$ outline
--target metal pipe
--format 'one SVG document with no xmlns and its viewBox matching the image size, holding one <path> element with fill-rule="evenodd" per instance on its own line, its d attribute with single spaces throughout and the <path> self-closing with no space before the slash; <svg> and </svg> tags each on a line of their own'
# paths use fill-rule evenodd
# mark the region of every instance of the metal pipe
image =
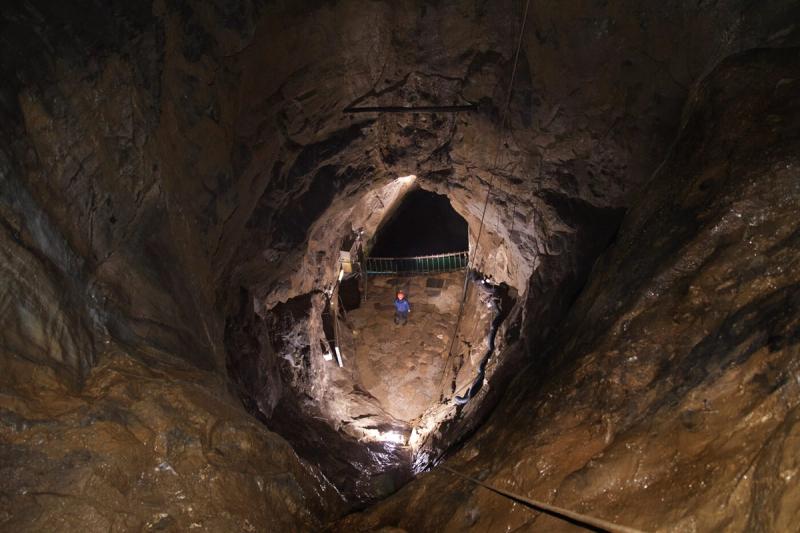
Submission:
<svg viewBox="0 0 800 533">
<path fill-rule="evenodd" d="M 375 106 L 355 107 L 349 106 L 343 110 L 343 113 L 424 113 L 447 112 L 466 112 L 478 110 L 477 104 L 467 104 L 465 105 L 423 106 Z"/>
</svg>

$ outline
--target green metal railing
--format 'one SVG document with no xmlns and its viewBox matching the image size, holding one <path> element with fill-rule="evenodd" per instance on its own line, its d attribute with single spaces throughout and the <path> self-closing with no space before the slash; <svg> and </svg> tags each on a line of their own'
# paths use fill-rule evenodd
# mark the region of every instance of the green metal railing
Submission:
<svg viewBox="0 0 800 533">
<path fill-rule="evenodd" d="M 450 272 L 465 269 L 469 260 L 469 251 L 415 257 L 395 258 L 366 257 L 366 274 L 371 275 L 426 274 Z"/>
</svg>

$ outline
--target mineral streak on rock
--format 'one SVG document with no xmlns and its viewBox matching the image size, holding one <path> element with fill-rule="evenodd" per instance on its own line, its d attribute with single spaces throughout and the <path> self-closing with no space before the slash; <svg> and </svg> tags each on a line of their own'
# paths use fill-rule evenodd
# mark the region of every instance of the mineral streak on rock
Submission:
<svg viewBox="0 0 800 533">
<path fill-rule="evenodd" d="M 557 531 L 574 527 L 475 487 L 434 466 L 439 462 L 513 492 L 645 530 L 788 531 L 799 523 L 800 279 L 800 7 L 792 1 L 638 2 L 531 1 L 513 87 L 511 77 L 523 7 L 521 1 L 309 0 L 295 2 L 158 0 L 137 2 L 13 0 L 0 5 L 0 531 L 369 531 Z M 378 280 L 359 308 L 338 312 L 339 252 L 358 239 L 368 248 L 412 189 L 443 194 L 467 224 L 469 249 L 475 253 L 461 326 L 453 339 L 464 273 L 440 275 L 441 288 L 423 279 Z M 463 406 L 448 401 L 474 382 L 500 293 L 504 315 L 479 393 Z M 344 114 L 346 107 L 473 105 L 471 112 Z M 402 283 L 413 293 L 411 324 L 393 329 L 390 296 Z M 344 366 L 325 358 L 339 346 Z M 508 129 L 500 126 L 509 87 Z"/>
</svg>

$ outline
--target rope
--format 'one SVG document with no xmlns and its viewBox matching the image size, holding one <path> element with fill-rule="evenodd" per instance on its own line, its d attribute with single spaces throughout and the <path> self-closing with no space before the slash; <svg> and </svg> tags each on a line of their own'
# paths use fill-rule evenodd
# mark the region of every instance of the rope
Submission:
<svg viewBox="0 0 800 533">
<path fill-rule="evenodd" d="M 579 513 L 563 508 L 521 496 L 485 483 L 475 478 L 463 474 L 444 465 L 440 465 L 439 467 L 461 478 L 530 508 L 590 530 L 597 531 L 604 531 L 614 533 L 641 533 L 643 531 L 621 525 L 599 518 Z"/>
<path fill-rule="evenodd" d="M 491 171 L 486 196 L 482 210 L 475 248 L 467 268 L 462 296 L 452 338 L 448 349 L 448 353 L 440 385 L 443 397 L 445 379 L 452 355 L 453 348 L 458 332 L 467 296 L 469 276 L 470 272 L 474 266 L 476 260 L 488 205 L 492 191 L 495 174 L 494 170 Z M 498 138 L 492 169 L 496 169 L 499 159 L 502 144 L 506 137 L 508 112 L 510 107 L 510 102 L 516 77 L 519 58 L 527 19 L 529 10 L 530 0 L 526 0 L 521 26 L 514 56 L 511 79 L 508 88 L 501 118 L 500 131 Z"/>
</svg>

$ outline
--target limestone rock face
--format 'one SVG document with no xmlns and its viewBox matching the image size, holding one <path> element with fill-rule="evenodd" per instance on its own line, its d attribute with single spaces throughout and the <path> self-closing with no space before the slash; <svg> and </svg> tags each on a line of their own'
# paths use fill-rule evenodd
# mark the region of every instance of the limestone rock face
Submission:
<svg viewBox="0 0 800 533">
<path fill-rule="evenodd" d="M 602 258 L 550 351 L 552 364 L 520 375 L 484 429 L 446 464 L 494 486 L 642 530 L 691 530 L 780 531 L 792 529 L 797 520 L 796 448 L 800 399 L 799 272 L 800 242 L 799 94 L 793 86 L 800 82 L 800 50 L 756 50 L 725 61 L 694 91 L 677 143 L 628 216 L 614 246 Z M 533 511 L 437 469 L 365 513 L 349 517 L 338 526 L 343 532 L 392 526 L 407 530 L 571 530 L 573 526 Z"/>
<path fill-rule="evenodd" d="M 417 456 L 434 463 L 452 444 L 463 445 L 453 464 L 496 483 L 642 527 L 781 529 L 794 523 L 797 359 L 797 83 L 798 5 L 790 1 L 646 2 L 531 2 L 513 84 L 512 73 L 523 6 L 518 2 L 345 0 L 296 2 L 163 0 L 131 2 L 19 0 L 0 5 L 0 529 L 17 531 L 204 530 L 214 531 L 315 530 L 409 481 L 412 451 L 368 441 L 367 434 L 406 430 L 358 386 L 358 375 L 323 360 L 325 296 L 335 284 L 340 247 L 357 233 L 369 241 L 412 186 L 444 194 L 467 222 L 476 268 L 514 295 L 480 394 L 464 406 L 445 405 Z M 521 526 L 546 529 L 557 526 L 434 471 L 375 508 L 340 522 L 341 529 L 392 526 L 422 530 Z M 345 107 L 467 104 L 477 105 L 470 113 L 348 114 Z M 726 60 L 731 54 L 754 48 L 773 49 Z M 491 415 L 487 426 L 463 443 Z"/>
<path fill-rule="evenodd" d="M 288 443 L 246 413 L 227 393 L 220 377 L 182 364 L 165 364 L 165 354 L 138 354 L 137 359 L 113 349 L 103 352 L 101 359 L 78 391 L 66 387 L 53 373 L 31 363 L 11 362 L 4 351 L 3 391 L 15 391 L 15 396 L 4 394 L 0 420 L 3 430 L 0 488 L 3 494 L 0 516 L 4 531 L 81 531 L 188 530 L 226 531 L 317 530 L 328 509 L 336 507 L 339 498 L 334 489 L 310 467 L 303 465 Z M 11 381 L 11 377 L 28 376 L 26 381 Z"/>
<path fill-rule="evenodd" d="M 201 118 L 187 100 L 194 57 L 187 33 L 205 31 L 181 18 L 194 16 L 176 4 L 109 7 L 98 1 L 68 8 L 45 2 L 9 3 L 2 6 L 2 127 L 0 131 L 0 327 L 0 473 L 0 530 L 57 531 L 205 530 L 220 531 L 313 530 L 341 509 L 342 498 L 315 468 L 299 459 L 289 444 L 247 414 L 225 376 L 223 303 L 218 306 L 208 234 L 214 215 L 200 214 L 209 204 L 186 188 L 203 187 L 203 173 L 216 176 L 231 165 L 227 150 L 198 149 L 194 141 L 213 142 L 225 129 Z M 247 36 L 247 28 L 218 28 L 218 38 L 229 44 Z"/>
<path fill-rule="evenodd" d="M 674 134 L 690 84 L 725 55 L 766 41 L 784 25 L 777 17 L 791 8 L 774 6 L 764 18 L 750 17 L 740 24 L 741 4 L 663 8 L 632 2 L 564 9 L 561 2 L 540 3 L 531 11 L 507 117 L 509 132 L 501 128 L 515 51 L 509 29 L 519 28 L 521 12 L 511 1 L 484 7 L 456 1 L 422 6 L 415 2 L 336 2 L 301 12 L 268 9 L 250 44 L 236 59 L 236 72 L 241 72 L 240 115 L 235 124 L 235 153 L 240 157 L 244 183 L 252 183 L 257 195 L 241 197 L 225 223 L 219 251 L 233 255 L 230 283 L 244 286 L 263 309 L 331 287 L 336 277 L 339 245 L 351 231 L 366 228 L 366 238 L 374 236 L 367 206 L 377 190 L 392 186 L 396 178 L 415 174 L 417 186 L 446 195 L 467 222 L 478 269 L 518 291 L 518 306 L 500 337 L 508 337 L 508 349 L 490 370 L 481 405 L 468 406 L 442 442 L 443 449 L 470 432 L 489 410 L 528 355 L 541 355 L 543 344 L 560 323 L 598 256 L 612 239 L 635 191 L 662 159 Z M 459 114 L 342 114 L 347 106 L 446 105 L 477 102 L 478 112 Z M 312 383 L 334 383 L 342 378 L 338 369 L 311 362 Z M 335 407 L 329 425 L 355 424 L 364 410 Z M 320 390 L 300 389 L 299 396 L 325 397 Z M 487 194 L 488 201 L 480 243 L 476 242 Z M 310 338 L 307 349 L 314 350 L 323 339 Z M 658 37 L 651 36 L 650 26 L 659 26 Z"/>
</svg>

